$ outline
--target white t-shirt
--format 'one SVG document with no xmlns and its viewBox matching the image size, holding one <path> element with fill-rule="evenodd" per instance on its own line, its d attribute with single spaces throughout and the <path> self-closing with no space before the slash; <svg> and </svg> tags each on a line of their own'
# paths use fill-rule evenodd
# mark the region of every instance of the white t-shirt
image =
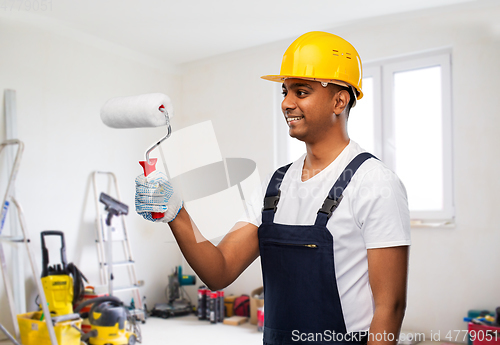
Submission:
<svg viewBox="0 0 500 345">
<path fill-rule="evenodd" d="M 327 223 L 327 227 L 333 235 L 336 278 L 346 326 L 348 332 L 368 330 L 373 316 L 373 299 L 368 279 L 367 249 L 410 245 L 410 221 L 406 191 L 403 184 L 396 175 L 377 159 L 370 158 L 361 165 L 344 191 L 342 200 Z M 365 151 L 358 144 L 351 140 L 344 150 L 330 165 L 308 180 L 302 183 L 301 178 L 305 154 L 291 165 L 285 175 L 280 188 L 281 194 L 274 220 L 275 223 L 293 225 L 314 225 L 317 214 L 334 183 L 351 160 L 358 154 Z M 254 194 L 251 200 L 247 201 L 247 215 L 240 220 L 260 226 L 262 222 L 263 197 L 272 175 L 271 173 L 264 182 L 262 190 Z"/>
</svg>

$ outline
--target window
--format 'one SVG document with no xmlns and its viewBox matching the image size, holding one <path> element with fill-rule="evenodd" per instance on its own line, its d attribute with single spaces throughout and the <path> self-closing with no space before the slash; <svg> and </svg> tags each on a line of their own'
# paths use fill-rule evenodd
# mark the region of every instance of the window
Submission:
<svg viewBox="0 0 500 345">
<path fill-rule="evenodd" d="M 364 64 L 363 90 L 364 96 L 351 111 L 348 123 L 349 136 L 368 151 L 373 153 L 401 178 L 407 190 L 411 217 L 414 224 L 441 224 L 454 218 L 453 197 L 452 152 L 451 85 L 451 49 L 442 50 L 367 63 Z M 287 126 L 281 118 L 276 124 L 276 133 L 277 165 L 282 165 L 297 158 L 305 151 L 304 144 L 287 136 Z"/>
</svg>

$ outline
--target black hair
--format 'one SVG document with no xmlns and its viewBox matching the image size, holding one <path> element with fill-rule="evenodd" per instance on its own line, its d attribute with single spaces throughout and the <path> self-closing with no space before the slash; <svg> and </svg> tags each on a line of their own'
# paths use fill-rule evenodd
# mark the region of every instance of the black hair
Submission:
<svg viewBox="0 0 500 345">
<path fill-rule="evenodd" d="M 342 86 L 337 84 L 331 84 L 333 85 L 337 88 L 336 92 L 342 91 L 346 91 L 349 93 L 350 99 L 350 100 L 347 106 L 346 105 L 347 114 L 347 118 L 349 115 L 350 111 L 354 104 L 356 100 L 356 96 L 354 93 L 353 88 L 349 87 Z"/>
</svg>

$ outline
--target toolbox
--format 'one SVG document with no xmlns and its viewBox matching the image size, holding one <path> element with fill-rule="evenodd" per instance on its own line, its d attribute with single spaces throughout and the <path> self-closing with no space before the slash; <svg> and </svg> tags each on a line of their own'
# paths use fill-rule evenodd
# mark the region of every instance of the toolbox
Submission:
<svg viewBox="0 0 500 345">
<path fill-rule="evenodd" d="M 240 297 L 238 296 L 231 295 L 229 296 L 224 297 L 225 312 L 225 316 L 228 317 L 232 317 L 234 314 L 234 303 L 237 297 Z"/>
<path fill-rule="evenodd" d="M 468 335 L 471 340 L 473 345 L 500 345 L 500 327 L 491 326 L 487 325 L 477 324 L 470 322 L 468 324 Z"/>
</svg>

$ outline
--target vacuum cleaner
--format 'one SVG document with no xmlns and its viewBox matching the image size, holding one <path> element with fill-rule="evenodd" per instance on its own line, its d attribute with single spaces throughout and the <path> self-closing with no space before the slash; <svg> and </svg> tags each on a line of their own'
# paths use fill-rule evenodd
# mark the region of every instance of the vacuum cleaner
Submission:
<svg viewBox="0 0 500 345">
<path fill-rule="evenodd" d="M 82 341 L 86 342 L 91 345 L 133 345 L 142 340 L 140 329 L 134 317 L 129 314 L 128 309 L 124 306 L 122 301 L 118 298 L 113 296 L 104 296 L 82 302 L 75 310 L 75 313 L 79 313 L 84 307 L 93 304 L 87 316 L 85 313 L 80 314 L 82 318 L 88 317 L 91 328 L 89 332 L 82 335 Z"/>
</svg>

